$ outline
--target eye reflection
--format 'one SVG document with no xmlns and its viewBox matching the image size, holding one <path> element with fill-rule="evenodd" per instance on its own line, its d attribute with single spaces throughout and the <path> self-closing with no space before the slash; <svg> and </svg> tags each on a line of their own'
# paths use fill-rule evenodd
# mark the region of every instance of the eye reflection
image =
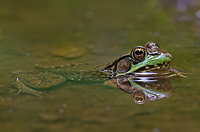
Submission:
<svg viewBox="0 0 200 132">
<path fill-rule="evenodd" d="M 140 91 L 137 91 L 131 94 L 131 97 L 134 103 L 138 104 L 142 104 L 146 102 L 146 96 L 143 92 L 139 90 Z"/>
</svg>

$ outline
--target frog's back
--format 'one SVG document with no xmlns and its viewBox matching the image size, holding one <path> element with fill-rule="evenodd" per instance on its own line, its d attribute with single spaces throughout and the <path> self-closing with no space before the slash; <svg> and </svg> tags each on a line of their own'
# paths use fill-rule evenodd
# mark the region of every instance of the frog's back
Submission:
<svg viewBox="0 0 200 132">
<path fill-rule="evenodd" d="M 57 69 L 56 71 L 57 75 L 58 73 L 61 74 L 66 77 L 67 80 L 78 81 L 104 81 L 108 78 L 108 74 L 103 73 L 98 70 L 100 69 L 97 69 L 97 66 L 92 66 L 88 64 L 78 64 L 76 65 L 72 65 L 69 67 L 67 67 L 63 69 Z"/>
<path fill-rule="evenodd" d="M 105 73 L 98 71 L 100 70 L 96 67 L 98 66 L 92 66 L 86 63 L 80 63 L 76 64 L 69 64 L 65 65 L 49 66 L 45 66 L 37 67 L 40 69 L 41 73 L 49 73 L 54 74 L 58 76 L 59 75 L 63 76 L 67 79 L 65 80 L 78 81 L 105 81 L 108 77 L 109 75 Z"/>
</svg>

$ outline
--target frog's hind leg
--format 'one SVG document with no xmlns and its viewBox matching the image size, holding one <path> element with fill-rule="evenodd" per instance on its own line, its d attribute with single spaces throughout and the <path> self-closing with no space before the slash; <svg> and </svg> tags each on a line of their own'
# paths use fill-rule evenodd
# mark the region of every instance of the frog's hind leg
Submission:
<svg viewBox="0 0 200 132">
<path fill-rule="evenodd" d="M 18 89 L 18 94 L 23 93 L 25 93 L 32 94 L 41 98 L 42 98 L 41 94 L 42 92 L 35 90 L 30 88 L 24 84 L 19 80 L 16 80 L 18 81 L 14 81 L 16 82 L 12 84 Z"/>
</svg>

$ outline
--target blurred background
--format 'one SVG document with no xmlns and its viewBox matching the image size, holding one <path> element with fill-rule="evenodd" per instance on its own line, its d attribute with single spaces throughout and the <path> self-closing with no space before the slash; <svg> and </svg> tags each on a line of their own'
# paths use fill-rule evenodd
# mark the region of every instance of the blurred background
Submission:
<svg viewBox="0 0 200 132">
<path fill-rule="evenodd" d="M 30 1 L 0 0 L 0 67 L 1 71 L 0 78 L 0 132 L 9 132 L 13 131 L 17 132 L 34 131 L 40 132 L 59 131 L 79 132 L 86 131 L 115 131 L 168 132 L 186 131 L 200 132 L 200 127 L 199 87 L 200 45 L 200 0 L 144 0 L 140 1 L 126 0 L 111 0 L 107 1 L 103 0 L 87 0 L 83 1 L 79 0 L 38 0 Z M 187 78 L 178 78 L 170 80 L 173 88 L 173 93 L 171 97 L 164 99 L 148 102 L 143 105 L 134 104 L 129 96 L 116 88 L 99 84 L 81 83 L 66 83 L 61 87 L 45 92 L 43 99 L 27 94 L 18 94 L 17 90 L 12 84 L 14 73 L 21 72 L 31 72 L 35 70 L 35 64 L 46 66 L 62 65 L 80 63 L 87 63 L 91 65 L 104 65 L 109 63 L 121 55 L 128 53 L 134 47 L 139 45 L 143 46 L 147 41 L 155 41 L 161 48 L 166 50 L 172 54 L 174 59 L 172 65 L 181 69 L 187 73 Z"/>
</svg>

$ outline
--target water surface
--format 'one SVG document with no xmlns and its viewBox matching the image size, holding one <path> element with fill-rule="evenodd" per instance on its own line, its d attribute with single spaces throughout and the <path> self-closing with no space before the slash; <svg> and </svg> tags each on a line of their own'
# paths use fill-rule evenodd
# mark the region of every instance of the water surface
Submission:
<svg viewBox="0 0 200 132">
<path fill-rule="evenodd" d="M 128 0 L 120 1 L 94 1 L 90 0 L 84 1 L 77 0 L 69 1 L 57 1 L 35 0 L 34 2 L 26 1 L 3 1 L 0 2 L 0 65 L 1 71 L 0 78 L 0 131 L 5 132 L 9 132 L 13 131 L 17 132 L 34 131 L 41 132 L 52 131 L 68 131 L 72 132 L 93 131 L 137 131 L 144 132 L 148 131 L 175 132 L 200 131 L 199 123 L 200 119 L 199 95 L 200 91 L 199 83 L 199 70 L 200 62 L 198 28 L 198 19 L 195 19 L 195 12 L 198 11 L 199 3 L 184 12 L 180 13 L 176 10 L 176 6 L 171 3 L 160 3 L 155 0 L 151 1 L 132 1 Z M 170 80 L 173 89 L 173 93 L 170 97 L 154 101 L 148 101 L 144 104 L 140 105 L 133 103 L 130 96 L 122 92 L 117 88 L 100 83 L 68 81 L 62 85 L 54 89 L 43 91 L 43 98 L 27 94 L 18 94 L 17 90 L 11 83 L 15 73 L 22 72 L 36 72 L 35 64 L 46 66 L 62 65 L 80 63 L 88 63 L 93 66 L 106 64 L 117 58 L 121 55 L 127 53 L 134 47 L 138 45 L 143 45 L 149 41 L 154 41 L 158 43 L 161 48 L 166 50 L 172 54 L 174 59 L 172 65 L 181 69 L 187 73 L 187 78 L 175 78 Z M 63 53 L 65 48 L 68 52 L 70 46 L 80 49 L 81 55 L 61 56 L 54 53 L 56 49 Z M 177 14 L 192 16 L 187 22 L 176 18 Z"/>
</svg>

